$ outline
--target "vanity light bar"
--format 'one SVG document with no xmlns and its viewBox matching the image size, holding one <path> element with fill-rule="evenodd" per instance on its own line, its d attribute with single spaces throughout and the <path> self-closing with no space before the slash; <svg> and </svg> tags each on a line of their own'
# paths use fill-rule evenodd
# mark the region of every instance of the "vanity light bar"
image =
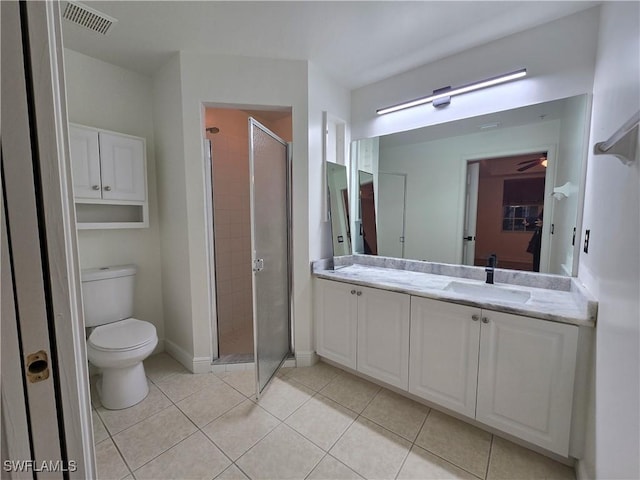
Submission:
<svg viewBox="0 0 640 480">
<path fill-rule="evenodd" d="M 429 96 L 416 99 L 407 102 L 379 109 L 375 112 L 379 115 L 381 115 L 429 103 L 442 98 L 449 97 L 477 90 L 507 82 L 524 77 L 527 73 L 525 68 L 466 85 L 447 90 L 447 91 Z"/>
</svg>

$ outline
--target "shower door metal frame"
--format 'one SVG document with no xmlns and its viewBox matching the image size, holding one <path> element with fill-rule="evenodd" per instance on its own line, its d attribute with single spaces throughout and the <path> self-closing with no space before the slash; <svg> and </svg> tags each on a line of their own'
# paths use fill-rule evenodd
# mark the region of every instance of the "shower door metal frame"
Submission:
<svg viewBox="0 0 640 480">
<path fill-rule="evenodd" d="M 255 238 L 254 177 L 254 145 L 252 129 L 257 127 L 285 147 L 286 151 L 285 181 L 286 191 L 286 210 L 287 226 L 286 230 L 287 252 L 287 277 L 288 313 L 288 335 L 289 355 L 293 354 L 294 350 L 293 339 L 293 297 L 292 293 L 293 279 L 292 273 L 293 257 L 292 184 L 292 147 L 291 143 L 286 142 L 265 126 L 249 116 L 249 136 L 250 180 L 251 184 L 250 193 L 250 200 L 252 259 L 252 268 L 256 263 Z M 259 337 L 258 333 L 257 318 L 256 273 L 254 269 L 252 277 L 252 288 L 254 328 L 254 356 L 256 388 L 255 393 L 256 400 L 260 398 L 261 393 L 266 388 L 287 359 L 286 355 L 265 384 L 264 388 L 260 390 L 258 346 Z"/>
<path fill-rule="evenodd" d="M 205 184 L 205 225 L 207 237 L 207 266 L 208 273 L 207 277 L 208 287 L 208 303 L 210 315 L 209 328 L 210 331 L 212 362 L 219 358 L 219 342 L 217 301 L 217 287 L 216 283 L 217 275 L 215 264 L 215 215 L 213 203 L 214 188 L 213 181 L 213 143 L 210 139 L 204 138 L 203 143 L 205 154 L 204 170 Z M 213 324 L 215 318 L 215 328 Z"/>
</svg>

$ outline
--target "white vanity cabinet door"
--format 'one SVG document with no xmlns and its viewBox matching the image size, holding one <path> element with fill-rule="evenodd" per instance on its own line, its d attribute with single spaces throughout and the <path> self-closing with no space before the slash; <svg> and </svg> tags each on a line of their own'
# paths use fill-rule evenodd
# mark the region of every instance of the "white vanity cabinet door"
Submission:
<svg viewBox="0 0 640 480">
<path fill-rule="evenodd" d="M 406 390 L 408 386 L 410 308 L 410 296 L 405 294 L 358 286 L 356 295 L 358 299 L 358 325 L 357 370 L 365 374 L 402 389 Z"/>
<path fill-rule="evenodd" d="M 356 286 L 338 282 L 321 279 L 314 279 L 316 336 L 316 352 L 321 356 L 355 370 L 356 369 L 357 327 L 358 316 L 357 311 L 358 297 L 356 293 Z"/>
<path fill-rule="evenodd" d="M 100 159 L 98 137 L 98 132 L 94 130 L 84 128 L 70 125 L 69 130 L 70 153 L 72 169 L 74 195 L 79 198 L 96 199 L 101 199 Z"/>
<path fill-rule="evenodd" d="M 476 418 L 479 421 L 564 456 L 568 455 L 578 332 L 577 326 L 533 319 L 504 313 L 483 310 L 483 315 L 480 342 L 479 369 Z"/>
<path fill-rule="evenodd" d="M 473 418 L 475 416 L 481 308 L 467 306 L 443 302 L 414 296 L 411 300 L 411 335 L 409 371 L 409 392 L 452 410 Z"/>
<path fill-rule="evenodd" d="M 145 149 L 144 140 L 140 138 L 103 132 L 99 132 L 99 137 L 101 162 L 102 198 L 106 200 L 117 200 L 144 201 L 146 197 L 145 162 Z"/>
</svg>

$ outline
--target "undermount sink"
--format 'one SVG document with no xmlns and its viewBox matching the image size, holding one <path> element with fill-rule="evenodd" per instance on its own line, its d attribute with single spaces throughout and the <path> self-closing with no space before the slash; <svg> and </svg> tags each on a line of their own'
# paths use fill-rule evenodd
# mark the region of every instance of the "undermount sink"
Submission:
<svg viewBox="0 0 640 480">
<path fill-rule="evenodd" d="M 476 296 L 486 300 L 495 300 L 514 303 L 524 303 L 529 300 L 531 296 L 530 292 L 520 290 L 516 290 L 490 284 L 476 284 L 452 281 L 443 289 L 455 293 Z"/>
</svg>

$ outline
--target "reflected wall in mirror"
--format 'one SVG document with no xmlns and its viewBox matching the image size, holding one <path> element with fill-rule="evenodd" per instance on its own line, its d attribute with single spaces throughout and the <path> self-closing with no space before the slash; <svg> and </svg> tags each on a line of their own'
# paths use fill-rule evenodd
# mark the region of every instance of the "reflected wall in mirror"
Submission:
<svg viewBox="0 0 640 480">
<path fill-rule="evenodd" d="M 489 254 L 498 253 L 498 267 L 534 271 L 539 260 L 539 272 L 566 275 L 576 275 L 579 247 L 574 240 L 575 232 L 580 231 L 585 167 L 588 101 L 587 94 L 559 100 L 378 137 L 375 141 L 377 159 L 366 158 L 367 165 L 373 165 L 373 183 L 376 187 L 377 251 L 379 255 L 454 264 L 484 265 Z M 571 184 L 574 194 L 558 200 L 552 196 L 553 188 Z M 541 248 L 529 247 L 537 228 Z M 359 168 L 360 159 L 358 154 L 352 161 L 354 170 Z M 366 253 L 356 242 L 355 253 Z M 536 229 L 536 218 L 543 212 L 542 220 Z M 358 141 L 371 144 L 372 138 Z M 352 148 L 358 153 L 364 149 Z"/>
<path fill-rule="evenodd" d="M 327 179 L 332 236 L 333 256 L 341 256 L 351 254 L 351 245 L 349 211 L 349 203 L 347 173 L 346 166 L 330 162 L 327 162 Z"/>
<path fill-rule="evenodd" d="M 374 255 L 378 255 L 377 236 L 376 207 L 376 202 L 374 190 L 374 177 L 372 173 L 358 170 L 359 196 L 359 209 L 360 227 L 359 234 L 361 238 L 361 242 L 364 254 Z"/>
</svg>

